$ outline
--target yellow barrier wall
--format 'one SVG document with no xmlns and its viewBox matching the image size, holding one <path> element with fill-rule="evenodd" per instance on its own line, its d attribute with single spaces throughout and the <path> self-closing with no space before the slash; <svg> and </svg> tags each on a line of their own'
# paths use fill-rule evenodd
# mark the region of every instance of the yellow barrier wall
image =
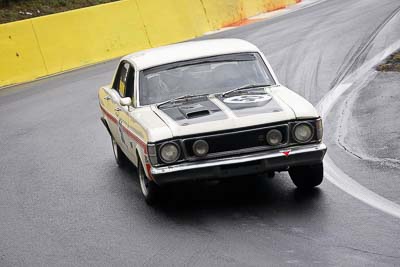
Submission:
<svg viewBox="0 0 400 267">
<path fill-rule="evenodd" d="M 256 15 L 263 12 L 271 11 L 279 9 L 284 8 L 289 5 L 294 4 L 301 1 L 291 0 L 242 0 L 243 9 L 243 13 L 245 18 Z"/>
<path fill-rule="evenodd" d="M 181 1 L 183 10 L 180 12 L 184 12 L 187 23 L 193 27 L 197 36 L 201 36 L 202 35 L 206 32 L 213 30 L 213 29 L 209 23 L 209 21 L 205 12 L 205 9 L 201 0 L 179 0 Z"/>
<path fill-rule="evenodd" d="M 0 25 L 0 86 L 32 80 L 47 74 L 47 72 L 43 61 L 35 34 L 32 27 L 31 21 L 27 20 L 5 24 Z"/>
<path fill-rule="evenodd" d="M 239 20 L 243 19 L 242 15 L 242 11 L 241 6 L 242 8 L 241 0 L 217 0 L 219 1 L 211 0 L 202 0 L 206 14 L 213 29 L 217 29 Z M 250 0 L 248 1 L 254 1 Z"/>
<path fill-rule="evenodd" d="M 243 15 L 245 18 L 253 16 L 263 12 L 264 10 L 265 12 L 264 0 L 249 0 L 251 1 L 242 0 L 242 5 Z"/>
<path fill-rule="evenodd" d="M 169 0 L 122 0 L 116 2 L 15 22 L 0 25 L 0 86 L 28 81 L 48 75 L 114 58 L 143 49 L 186 40 L 244 19 L 262 12 L 278 9 L 299 1 L 293 0 Z"/>
<path fill-rule="evenodd" d="M 80 9 L 48 16 L 40 17 L 32 20 L 43 55 L 49 73 L 54 73 L 113 58 L 138 50 L 144 49 L 150 47 L 140 15 L 137 11 L 136 5 L 134 1 L 121 1 L 93 7 Z"/>
<path fill-rule="evenodd" d="M 139 11 L 142 15 L 143 21 L 147 31 L 150 42 L 152 46 L 158 46 L 181 41 L 193 38 L 211 30 L 208 24 L 207 19 L 201 4 L 200 0 L 177 0 L 161 1 L 137 0 Z"/>
</svg>

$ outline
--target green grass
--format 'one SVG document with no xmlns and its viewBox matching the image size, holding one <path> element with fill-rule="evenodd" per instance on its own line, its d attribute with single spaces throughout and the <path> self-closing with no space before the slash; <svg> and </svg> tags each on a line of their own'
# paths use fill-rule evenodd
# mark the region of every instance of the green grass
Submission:
<svg viewBox="0 0 400 267">
<path fill-rule="evenodd" d="M 386 72 L 393 71 L 400 72 L 400 50 L 390 56 L 385 62 L 377 67 L 377 70 L 380 71 Z"/>
<path fill-rule="evenodd" d="M 57 13 L 80 8 L 101 4 L 110 2 L 119 1 L 117 0 L 0 0 L 0 24 L 15 21 L 51 14 Z"/>
</svg>

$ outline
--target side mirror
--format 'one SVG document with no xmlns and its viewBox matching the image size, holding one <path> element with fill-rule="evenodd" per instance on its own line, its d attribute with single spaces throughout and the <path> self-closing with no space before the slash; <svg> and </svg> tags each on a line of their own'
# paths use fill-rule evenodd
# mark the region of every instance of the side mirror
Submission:
<svg viewBox="0 0 400 267">
<path fill-rule="evenodd" d="M 126 98 L 121 98 L 120 101 L 121 106 L 130 106 L 132 104 L 132 100 L 131 97 L 124 97 Z"/>
</svg>

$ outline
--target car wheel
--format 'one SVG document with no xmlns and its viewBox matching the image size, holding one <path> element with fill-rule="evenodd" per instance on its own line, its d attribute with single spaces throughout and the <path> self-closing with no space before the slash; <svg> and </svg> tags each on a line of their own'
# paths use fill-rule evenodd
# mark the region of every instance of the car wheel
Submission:
<svg viewBox="0 0 400 267">
<path fill-rule="evenodd" d="M 321 184 L 323 180 L 323 163 L 319 163 L 319 164 L 304 166 L 300 166 L 292 167 L 289 169 L 289 173 L 292 180 L 295 185 L 300 189 L 309 189 L 317 186 Z"/>
<path fill-rule="evenodd" d="M 113 151 L 114 156 L 117 163 L 119 167 L 123 167 L 127 165 L 129 161 L 129 160 L 119 146 L 114 139 L 115 138 L 111 138 Z"/>
<path fill-rule="evenodd" d="M 147 204 L 152 205 L 153 205 L 157 202 L 160 189 L 159 186 L 149 179 L 147 177 L 141 162 L 139 158 L 138 170 L 138 174 L 142 193 Z"/>
</svg>

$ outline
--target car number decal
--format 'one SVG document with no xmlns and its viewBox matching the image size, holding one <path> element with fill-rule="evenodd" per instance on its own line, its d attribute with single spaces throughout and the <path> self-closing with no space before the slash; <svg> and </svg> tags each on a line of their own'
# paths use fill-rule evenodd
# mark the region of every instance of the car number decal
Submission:
<svg viewBox="0 0 400 267">
<path fill-rule="evenodd" d="M 118 122 L 118 127 L 120 134 L 121 140 L 124 145 L 127 146 L 124 136 L 123 131 L 124 133 L 123 126 L 123 121 L 120 119 Z"/>
<path fill-rule="evenodd" d="M 235 96 L 227 98 L 223 100 L 225 103 L 232 104 L 251 104 L 256 103 L 267 102 L 271 100 L 272 98 L 271 96 L 267 95 L 241 95 L 239 96 Z"/>
</svg>

